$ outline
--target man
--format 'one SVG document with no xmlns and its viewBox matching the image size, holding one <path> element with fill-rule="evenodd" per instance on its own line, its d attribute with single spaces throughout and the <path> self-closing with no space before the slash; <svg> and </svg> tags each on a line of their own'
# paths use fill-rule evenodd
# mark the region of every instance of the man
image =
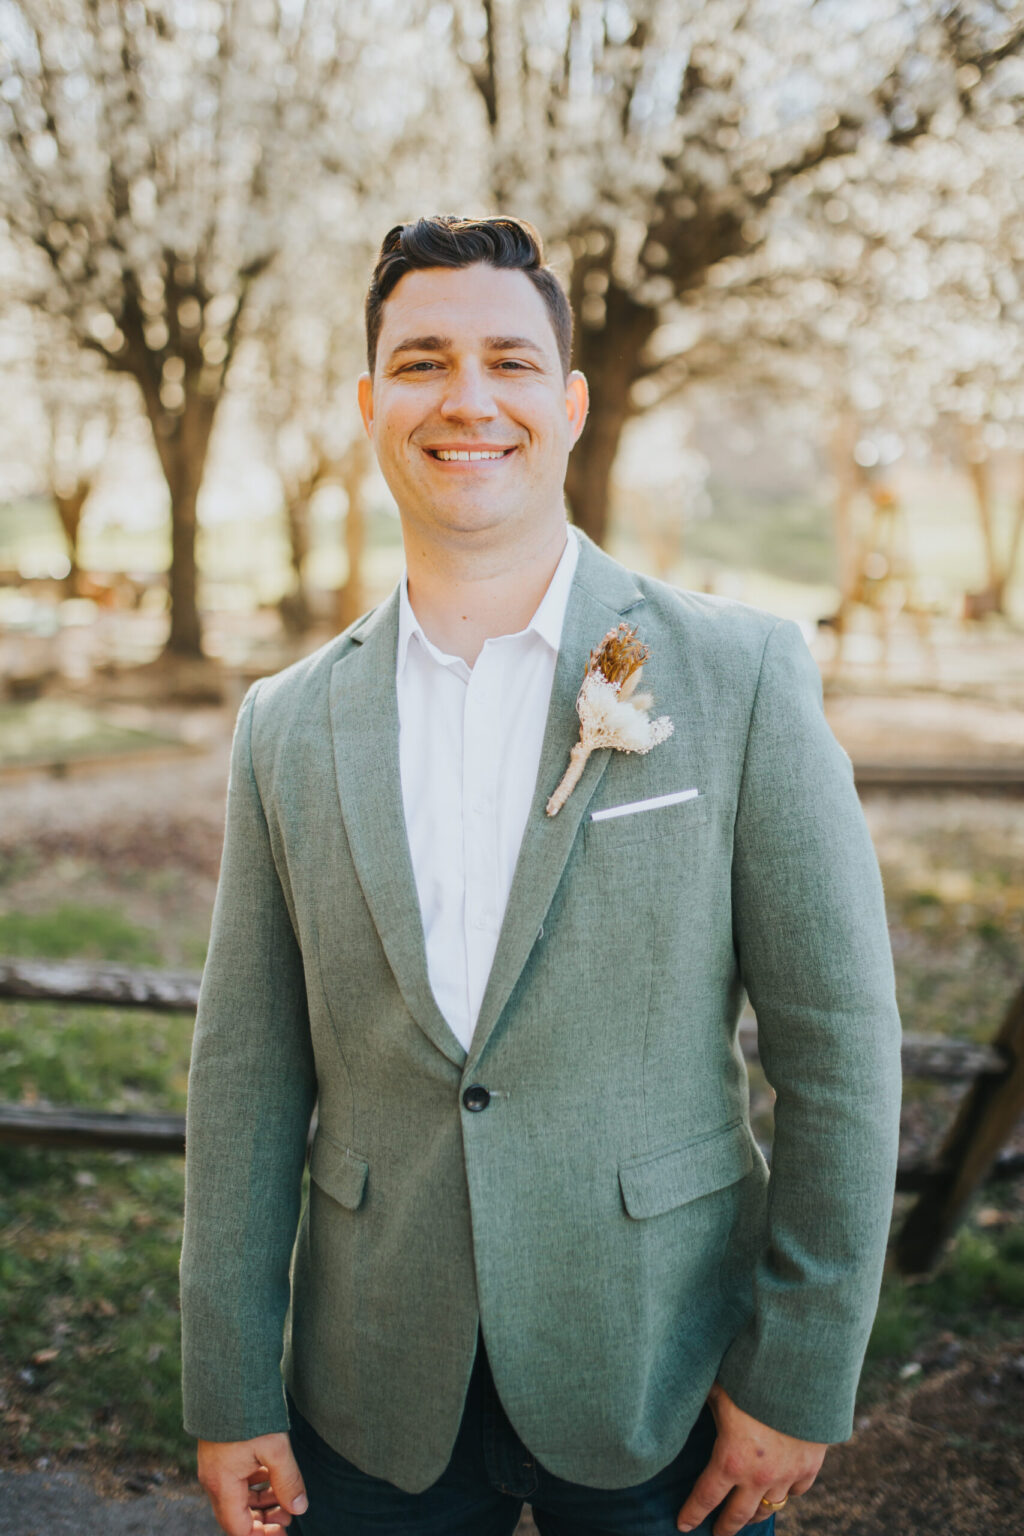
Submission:
<svg viewBox="0 0 1024 1536">
<path fill-rule="evenodd" d="M 303 1535 L 510 1533 L 527 1498 L 542 1536 L 771 1529 L 774 1510 L 812 1485 L 828 1443 L 850 1434 L 854 1389 L 877 1296 L 891 1200 L 897 1131 L 898 1029 L 880 883 L 846 759 L 823 722 L 818 676 L 795 625 L 631 574 L 566 526 L 562 489 L 568 455 L 586 420 L 587 383 L 569 368 L 569 308 L 528 224 L 443 218 L 398 227 L 386 237 L 367 299 L 369 373 L 359 381 L 360 409 L 401 515 L 408 579 L 383 605 L 311 657 L 249 691 L 235 735 L 222 872 L 200 1005 L 190 1086 L 183 1304 L 186 1424 L 199 1438 L 200 1475 L 230 1536 L 297 1524 Z M 545 814 L 581 729 L 575 705 L 590 653 L 608 633 L 650 651 L 643 682 L 674 731 L 646 753 L 596 749 L 558 815 Z M 761 1060 L 778 1096 L 771 1179 L 750 1135 L 736 1024 L 745 987 L 758 1014 Z M 300 1185 L 314 1102 L 309 1200 L 300 1215 Z"/>
</svg>

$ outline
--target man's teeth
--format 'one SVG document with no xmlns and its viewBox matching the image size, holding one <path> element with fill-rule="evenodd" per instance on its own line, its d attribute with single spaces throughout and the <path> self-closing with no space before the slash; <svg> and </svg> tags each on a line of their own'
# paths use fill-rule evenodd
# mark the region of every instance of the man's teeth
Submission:
<svg viewBox="0 0 1024 1536">
<path fill-rule="evenodd" d="M 433 455 L 442 461 L 447 462 L 451 461 L 468 462 L 503 458 L 508 450 L 486 451 L 435 450 Z"/>
</svg>

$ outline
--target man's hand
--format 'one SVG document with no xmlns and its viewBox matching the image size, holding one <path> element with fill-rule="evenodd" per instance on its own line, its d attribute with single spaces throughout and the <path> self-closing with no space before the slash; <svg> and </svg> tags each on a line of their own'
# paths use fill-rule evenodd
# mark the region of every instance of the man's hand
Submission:
<svg viewBox="0 0 1024 1536">
<path fill-rule="evenodd" d="M 717 1382 L 708 1397 L 718 1433 L 710 1460 L 678 1515 L 677 1529 L 686 1533 L 698 1527 L 719 1504 L 726 1502 L 713 1528 L 714 1536 L 735 1536 L 745 1525 L 768 1518 L 771 1511 L 762 1500 L 777 1504 L 812 1487 L 824 1459 L 828 1445 L 800 1440 L 770 1428 L 739 1408 Z"/>
<path fill-rule="evenodd" d="M 290 1523 L 293 1514 L 301 1515 L 308 1506 L 304 1485 L 286 1433 L 273 1433 L 242 1442 L 198 1442 L 198 1478 L 211 1501 L 216 1519 L 227 1536 L 279 1536 Z"/>
</svg>

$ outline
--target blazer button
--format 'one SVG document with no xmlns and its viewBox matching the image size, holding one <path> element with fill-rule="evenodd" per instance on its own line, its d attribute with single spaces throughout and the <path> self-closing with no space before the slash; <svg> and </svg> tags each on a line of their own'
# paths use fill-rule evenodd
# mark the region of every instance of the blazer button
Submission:
<svg viewBox="0 0 1024 1536">
<path fill-rule="evenodd" d="M 471 1112 L 480 1112 L 488 1107 L 491 1096 L 489 1091 L 483 1085 L 473 1084 L 464 1091 L 462 1099 L 465 1108 Z"/>
</svg>

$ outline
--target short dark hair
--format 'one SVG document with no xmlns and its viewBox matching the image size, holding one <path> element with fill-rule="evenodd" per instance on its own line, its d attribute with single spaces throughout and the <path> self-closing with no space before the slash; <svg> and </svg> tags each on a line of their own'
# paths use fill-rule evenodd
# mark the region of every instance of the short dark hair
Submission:
<svg viewBox="0 0 1024 1536">
<path fill-rule="evenodd" d="M 562 284 L 552 268 L 544 264 L 542 240 L 534 227 L 525 220 L 510 215 L 471 219 L 448 214 L 421 218 L 393 227 L 384 237 L 367 292 L 365 310 L 368 367 L 373 375 L 385 301 L 403 276 L 411 270 L 442 267 L 461 268 L 482 262 L 499 269 L 523 270 L 543 299 L 553 328 L 564 376 L 570 372 L 573 329 L 572 312 Z"/>
</svg>

